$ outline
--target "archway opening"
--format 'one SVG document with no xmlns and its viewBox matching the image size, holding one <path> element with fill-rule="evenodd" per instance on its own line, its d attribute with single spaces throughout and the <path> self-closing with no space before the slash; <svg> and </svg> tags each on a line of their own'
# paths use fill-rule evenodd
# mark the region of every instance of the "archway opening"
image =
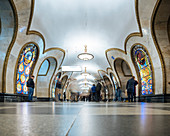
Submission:
<svg viewBox="0 0 170 136">
<path fill-rule="evenodd" d="M 119 79 L 120 85 L 120 87 L 123 93 L 124 91 L 125 93 L 127 81 L 132 77 L 132 73 L 130 67 L 126 61 L 120 58 L 119 58 L 114 61 L 114 65 L 117 75 Z"/>
<path fill-rule="evenodd" d="M 50 95 L 50 87 L 51 79 L 56 69 L 57 65 L 57 63 L 55 59 L 50 57 L 46 59 L 42 62 L 42 63 L 38 72 L 37 81 L 37 97 L 40 98 L 44 97 L 46 98 L 48 97 L 49 99 Z"/>
<path fill-rule="evenodd" d="M 105 83 L 106 87 L 106 93 L 105 91 L 106 95 L 106 99 L 110 101 L 113 100 L 113 88 L 112 84 L 110 80 L 107 76 L 103 76 L 103 79 Z"/>
</svg>

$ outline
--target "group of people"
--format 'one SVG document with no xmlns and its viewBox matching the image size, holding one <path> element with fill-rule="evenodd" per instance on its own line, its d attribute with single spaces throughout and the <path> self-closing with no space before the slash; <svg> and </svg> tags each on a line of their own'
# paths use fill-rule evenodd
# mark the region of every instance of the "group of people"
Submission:
<svg viewBox="0 0 170 136">
<path fill-rule="evenodd" d="M 96 86 L 95 85 L 94 83 L 91 89 L 89 97 L 89 101 L 95 101 L 99 102 L 101 98 L 100 96 L 101 90 L 101 84 L 98 82 Z"/>
<path fill-rule="evenodd" d="M 132 101 L 136 102 L 136 86 L 138 83 L 135 79 L 134 75 L 132 78 L 128 80 L 126 86 L 128 98 L 128 102 L 134 102 Z M 95 85 L 94 83 L 92 87 L 90 90 L 90 95 L 88 96 L 89 101 L 94 101 L 99 102 L 101 99 L 100 95 L 101 93 L 101 84 L 98 82 L 96 86 Z M 63 93 L 61 84 L 61 80 L 59 79 L 58 79 L 55 86 L 55 100 L 58 101 L 60 100 L 61 102 L 63 99 Z M 27 82 L 28 92 L 28 101 L 32 101 L 33 96 L 34 92 L 34 77 L 33 75 L 31 76 L 30 77 Z M 115 95 L 115 101 L 121 101 L 121 92 L 122 92 L 120 88 L 121 87 L 117 87 Z M 64 92 L 64 101 L 66 97 L 65 95 L 66 95 Z"/>
</svg>

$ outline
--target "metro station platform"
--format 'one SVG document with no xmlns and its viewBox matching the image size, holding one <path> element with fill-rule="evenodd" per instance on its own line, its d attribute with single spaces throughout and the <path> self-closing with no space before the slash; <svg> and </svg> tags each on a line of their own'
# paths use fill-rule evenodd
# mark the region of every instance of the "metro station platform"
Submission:
<svg viewBox="0 0 170 136">
<path fill-rule="evenodd" d="M 0 136 L 68 136 L 131 136 L 170 136 L 170 103 L 121 103 L 111 102 L 107 103 L 101 102 L 98 103 L 94 102 L 80 102 L 76 103 L 66 102 L 61 103 L 57 102 L 32 102 L 28 103 L 0 103 Z"/>
</svg>

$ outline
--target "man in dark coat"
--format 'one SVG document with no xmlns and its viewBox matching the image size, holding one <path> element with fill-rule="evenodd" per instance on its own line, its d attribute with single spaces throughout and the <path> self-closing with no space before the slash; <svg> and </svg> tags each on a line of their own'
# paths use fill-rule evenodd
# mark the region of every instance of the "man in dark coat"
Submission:
<svg viewBox="0 0 170 136">
<path fill-rule="evenodd" d="M 96 101 L 100 101 L 100 93 L 101 89 L 101 85 L 98 81 L 98 83 L 96 87 Z"/>
<path fill-rule="evenodd" d="M 127 88 L 128 98 L 128 102 L 131 102 L 129 101 L 133 102 L 133 98 L 135 91 L 135 87 L 138 83 L 135 79 L 134 81 L 135 77 L 133 76 L 132 78 L 127 81 L 126 90 Z"/>
<path fill-rule="evenodd" d="M 34 76 L 33 75 L 28 79 L 27 83 L 28 91 L 28 101 L 32 101 L 33 96 L 34 92 L 34 80 L 33 82 Z"/>
</svg>

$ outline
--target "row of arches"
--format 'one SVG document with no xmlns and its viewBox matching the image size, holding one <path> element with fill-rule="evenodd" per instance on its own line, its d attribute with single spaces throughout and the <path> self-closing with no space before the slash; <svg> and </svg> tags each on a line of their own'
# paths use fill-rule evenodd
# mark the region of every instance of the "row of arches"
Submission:
<svg viewBox="0 0 170 136">
<path fill-rule="evenodd" d="M 139 83 L 138 90 L 138 95 L 140 96 L 153 95 L 154 93 L 154 84 L 153 79 L 154 81 L 153 73 L 154 71 L 152 66 L 152 62 L 149 54 L 145 47 L 142 45 L 135 45 L 131 50 L 131 59 L 135 67 L 138 78 Z M 116 58 L 113 63 L 114 63 L 113 65 L 116 72 L 117 78 L 116 77 L 114 73 L 112 72 L 109 73 L 110 75 L 105 74 L 103 77 L 108 93 L 108 99 L 112 99 L 114 92 L 115 88 L 116 90 L 118 86 L 122 88 L 121 89 L 125 91 L 126 89 L 126 84 L 129 79 L 133 76 L 133 74 L 129 65 L 127 61 L 126 61 L 122 58 Z"/>
<path fill-rule="evenodd" d="M 139 93 L 140 95 L 144 95 L 153 94 L 154 90 L 153 89 L 153 70 L 150 58 L 148 53 L 144 47 L 145 46 L 137 45 L 132 48 L 131 57 L 132 55 L 132 60 L 134 64 L 138 74 L 139 80 Z M 16 76 L 16 93 L 21 94 L 28 94 L 28 90 L 26 86 L 26 82 L 27 82 L 29 75 L 33 74 L 34 67 L 36 63 L 38 54 L 38 49 L 35 44 L 28 44 L 27 46 L 23 48 L 20 52 L 19 60 L 18 60 Z M 55 97 L 55 90 L 56 78 L 60 78 L 61 76 L 61 72 L 57 74 L 52 82 L 52 86 L 51 89 L 49 87 L 47 83 L 43 84 L 43 82 L 46 82 L 48 78 L 49 80 L 49 85 L 53 74 L 52 70 L 56 68 L 57 63 L 54 58 L 48 58 L 43 61 L 43 62 L 38 72 L 37 82 L 36 82 L 38 87 L 36 92 L 38 92 L 37 95 L 43 96 L 47 96 L 47 94 L 42 94 L 42 92 L 47 93 L 45 90 L 50 90 L 52 90 L 48 92 L 48 97 Z M 130 68 L 127 62 L 121 58 L 117 58 L 114 62 L 115 69 L 117 73 L 119 80 L 120 85 L 118 85 L 118 81 L 113 73 L 110 73 L 110 79 L 105 76 L 103 78 L 106 84 L 107 89 L 108 91 L 109 99 L 112 99 L 113 93 L 112 89 L 113 90 L 117 88 L 119 86 L 121 86 L 122 90 L 126 90 L 126 83 L 129 78 L 132 77 L 132 73 Z M 64 87 L 69 76 L 65 76 L 67 77 L 62 78 L 62 86 Z M 44 71 L 44 75 L 43 76 L 42 71 Z M 110 80 L 111 78 L 112 83 L 111 85 Z M 63 87 L 62 90 L 64 89 Z"/>
</svg>

